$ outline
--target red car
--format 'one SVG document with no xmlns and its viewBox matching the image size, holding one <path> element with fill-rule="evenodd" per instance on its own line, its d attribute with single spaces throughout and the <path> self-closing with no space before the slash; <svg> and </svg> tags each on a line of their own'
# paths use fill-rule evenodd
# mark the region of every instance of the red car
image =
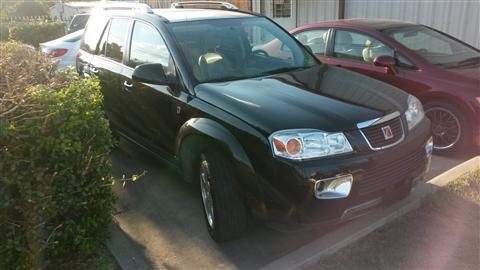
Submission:
<svg viewBox="0 0 480 270">
<path fill-rule="evenodd" d="M 391 84 L 418 97 L 423 102 L 425 113 L 432 123 L 435 152 L 448 152 L 480 145 L 480 51 L 444 33 L 423 25 L 394 21 L 381 20 L 353 19 L 309 24 L 290 31 L 300 42 L 309 47 L 323 63 L 334 65 L 352 70 Z M 261 49 L 265 53 L 282 51 L 281 47 L 276 49 L 277 43 L 273 41 Z"/>
</svg>

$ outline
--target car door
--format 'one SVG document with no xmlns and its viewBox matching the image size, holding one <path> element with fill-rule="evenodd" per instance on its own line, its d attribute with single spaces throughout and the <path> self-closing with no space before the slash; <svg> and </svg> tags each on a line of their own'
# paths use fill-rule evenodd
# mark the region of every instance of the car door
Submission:
<svg viewBox="0 0 480 270">
<path fill-rule="evenodd" d="M 325 56 L 321 58 L 323 62 L 345 68 L 371 77 L 393 85 L 402 89 L 404 89 L 412 83 L 409 80 L 411 73 L 416 73 L 416 67 L 408 59 L 401 55 L 388 45 L 376 38 L 368 34 L 346 29 L 335 29 L 330 36 L 329 47 Z M 396 59 L 397 63 L 396 74 L 389 73 L 386 68 L 374 65 L 373 61 L 376 57 L 383 55 L 390 56 Z"/>
<path fill-rule="evenodd" d="M 98 53 L 92 57 L 90 65 L 90 73 L 94 74 L 99 78 L 104 98 L 103 104 L 105 112 L 110 122 L 114 129 L 125 130 L 128 126 L 128 119 L 125 114 L 125 110 L 126 102 L 128 98 L 122 89 L 120 83 L 123 67 L 123 61 L 128 31 L 130 23 L 130 19 L 125 17 L 111 18 L 108 27 L 101 38 L 98 47 Z"/>
<path fill-rule="evenodd" d="M 134 22 L 129 45 L 129 54 L 126 64 L 128 65 L 123 69 L 121 80 L 123 91 L 128 94 L 128 115 L 133 120 L 129 129 L 129 134 L 133 139 L 138 140 L 142 145 L 153 147 L 157 152 L 174 154 L 175 139 L 181 123 L 180 118 L 182 114 L 180 105 L 185 102 L 187 94 L 180 89 L 180 83 L 169 85 L 158 85 L 135 82 L 132 79 L 132 74 L 136 66 L 148 63 L 158 63 L 163 65 L 166 76 L 178 81 L 176 73 L 176 69 L 170 53 L 159 31 L 152 25 L 146 22 L 136 20 Z"/>
</svg>

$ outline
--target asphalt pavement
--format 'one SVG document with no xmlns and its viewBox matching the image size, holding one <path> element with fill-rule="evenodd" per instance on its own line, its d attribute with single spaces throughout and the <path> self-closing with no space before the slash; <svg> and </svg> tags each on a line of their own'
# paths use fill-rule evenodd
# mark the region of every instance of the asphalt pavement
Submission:
<svg viewBox="0 0 480 270">
<path fill-rule="evenodd" d="M 118 177 L 141 173 L 147 171 L 146 175 L 136 182 L 128 182 L 124 187 L 118 182 L 113 189 L 118 198 L 115 212 L 116 230 L 109 245 L 113 250 L 114 256 L 130 269 L 142 269 L 146 268 L 161 269 L 235 268 L 244 269 L 258 269 L 321 237 L 343 225 L 314 227 L 307 230 L 297 230 L 276 225 L 253 222 L 241 239 L 219 245 L 210 238 L 206 229 L 198 186 L 184 183 L 173 170 L 161 162 L 128 143 L 122 142 L 120 148 L 113 152 L 114 175 Z M 467 159 L 470 155 L 455 157 L 434 156 L 427 179 L 430 179 Z"/>
</svg>

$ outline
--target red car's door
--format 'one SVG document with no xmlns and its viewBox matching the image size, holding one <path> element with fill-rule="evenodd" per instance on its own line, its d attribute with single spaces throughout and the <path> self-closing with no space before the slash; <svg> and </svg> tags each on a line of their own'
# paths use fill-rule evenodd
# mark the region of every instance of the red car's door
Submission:
<svg viewBox="0 0 480 270">
<path fill-rule="evenodd" d="M 321 61 L 330 64 L 346 68 L 394 85 L 400 88 L 403 83 L 401 76 L 397 76 L 389 73 L 386 68 L 373 65 L 373 61 L 377 56 L 386 55 L 393 57 L 395 57 L 395 51 L 384 43 L 369 35 L 353 31 L 336 29 L 331 37 L 333 39 L 330 44 L 332 45 L 330 50 L 328 56 L 321 57 Z"/>
<path fill-rule="evenodd" d="M 379 40 L 367 34 L 348 30 L 321 28 L 312 28 L 302 30 L 293 34 L 302 44 L 309 46 L 322 63 L 333 65 L 351 70 L 391 84 L 412 94 L 418 94 L 430 87 L 422 82 L 425 81 L 424 75 L 407 59 Z M 397 68 L 395 74 L 388 73 L 386 67 L 373 66 L 373 58 L 382 55 L 388 55 L 397 59 Z"/>
<path fill-rule="evenodd" d="M 383 42 L 367 34 L 348 30 L 336 29 L 330 36 L 331 38 L 329 51 L 324 55 L 318 57 L 322 62 L 352 70 L 379 80 L 386 82 L 414 95 L 418 95 L 431 87 L 425 83 L 424 73 L 417 69 L 413 63 L 390 47 Z M 373 61 L 376 56 L 386 55 L 394 57 L 397 63 L 395 73 L 388 72 L 387 68 L 373 65 Z"/>
</svg>

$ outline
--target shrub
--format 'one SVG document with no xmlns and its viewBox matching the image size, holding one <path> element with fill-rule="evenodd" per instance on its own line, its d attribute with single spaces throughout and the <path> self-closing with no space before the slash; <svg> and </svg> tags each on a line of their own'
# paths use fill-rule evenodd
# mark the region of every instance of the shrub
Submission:
<svg viewBox="0 0 480 270">
<path fill-rule="evenodd" d="M 10 11 L 9 14 L 11 16 L 44 16 L 48 15 L 49 11 L 48 7 L 46 4 L 39 1 L 35 1 L 29 0 L 30 1 L 25 1 L 17 3 Z"/>
<path fill-rule="evenodd" d="M 101 108 L 102 98 L 98 82 L 94 79 L 83 80 L 71 73 L 67 73 L 52 77 L 53 66 L 48 58 L 30 48 L 14 43 L 0 44 L 0 138 L 0 214 L 0 269 L 29 269 L 52 268 L 53 264 L 73 257 L 92 254 L 100 242 L 104 241 L 107 235 L 107 227 L 111 220 L 111 211 L 114 199 L 111 189 L 111 164 L 109 152 L 112 146 L 112 140 L 107 121 Z"/>
<path fill-rule="evenodd" d="M 60 22 L 32 22 L 28 23 L 15 23 L 9 26 L 9 39 L 28 44 L 38 47 L 40 43 L 52 40 L 60 37 L 65 35 L 64 23 Z"/>
<path fill-rule="evenodd" d="M 5 41 L 9 40 L 8 39 L 9 34 L 8 25 L 6 23 L 0 22 L 0 42 Z"/>
</svg>

